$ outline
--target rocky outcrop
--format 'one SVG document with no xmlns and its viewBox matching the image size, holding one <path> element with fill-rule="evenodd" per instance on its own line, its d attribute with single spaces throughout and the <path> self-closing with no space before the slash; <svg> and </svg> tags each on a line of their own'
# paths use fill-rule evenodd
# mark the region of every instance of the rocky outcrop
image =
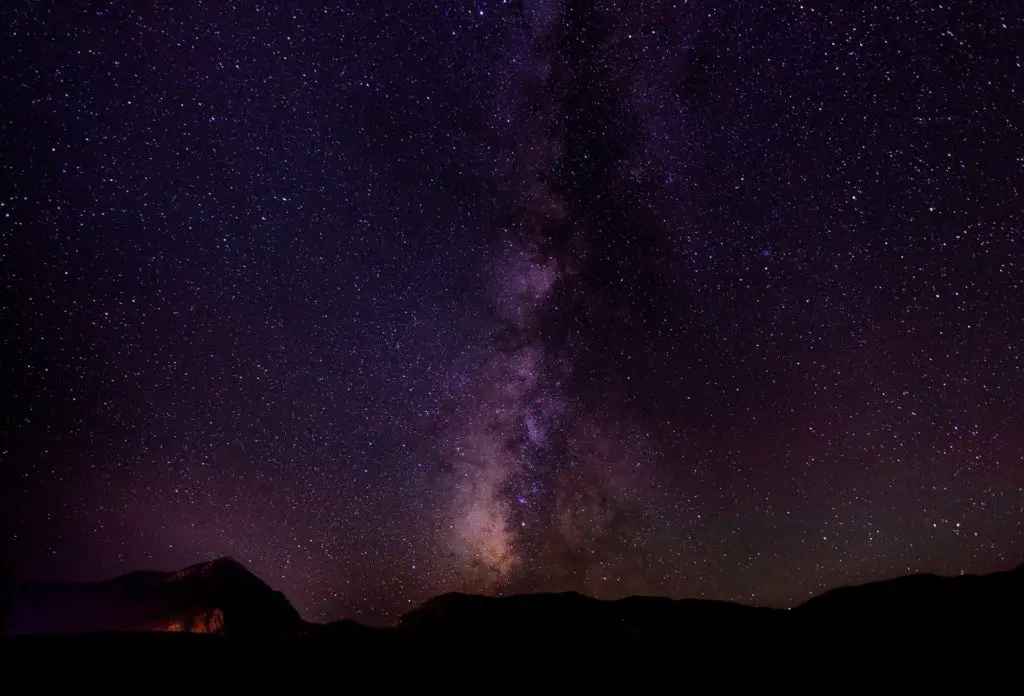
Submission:
<svg viewBox="0 0 1024 696">
<path fill-rule="evenodd" d="M 188 626 L 192 632 L 211 632 L 225 635 L 258 636 L 290 635 L 303 631 L 305 623 L 281 592 L 276 592 L 234 559 L 223 558 L 214 561 L 195 565 L 169 575 L 162 584 L 175 597 L 182 608 L 169 614 L 167 624 Z"/>
<path fill-rule="evenodd" d="M 139 626 L 135 630 L 157 632 L 161 631 L 170 632 L 209 633 L 223 636 L 225 628 L 224 613 L 218 608 L 207 610 L 197 609 L 166 617 Z"/>
<path fill-rule="evenodd" d="M 16 589 L 8 634 L 25 634 L 118 631 L 156 631 L 210 633 L 227 636 L 260 637 L 297 635 L 305 630 L 306 624 L 282 594 L 275 591 L 233 559 L 222 558 L 174 572 L 137 572 L 102 582 L 67 585 L 22 585 Z"/>
</svg>

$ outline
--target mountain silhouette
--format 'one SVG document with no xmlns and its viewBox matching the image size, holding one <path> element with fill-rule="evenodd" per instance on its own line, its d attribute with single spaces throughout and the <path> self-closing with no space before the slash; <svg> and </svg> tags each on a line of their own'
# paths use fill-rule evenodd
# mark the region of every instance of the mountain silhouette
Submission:
<svg viewBox="0 0 1024 696">
<path fill-rule="evenodd" d="M 283 636 L 296 634 L 305 624 L 284 595 L 274 590 L 232 558 L 221 558 L 174 572 L 140 571 L 100 582 L 71 584 L 14 583 L 11 590 L 10 611 L 6 630 L 8 635 L 82 633 L 112 631 L 214 633 L 227 636 Z"/>
<path fill-rule="evenodd" d="M 284 597 L 231 558 L 222 558 L 171 573 L 143 571 L 95 583 L 69 584 L 12 583 L 6 603 L 10 609 L 6 635 L 58 641 L 98 637 L 155 642 L 177 640 L 140 634 L 196 633 L 235 638 L 255 637 L 360 643 L 384 641 L 430 641 L 515 642 L 577 644 L 592 641 L 680 642 L 692 645 L 753 646 L 926 643 L 963 640 L 967 636 L 995 636 L 1024 619 L 1024 566 L 993 574 L 950 577 L 916 575 L 831 590 L 792 609 L 771 609 L 726 602 L 636 596 L 604 601 L 573 592 L 529 594 L 500 597 L 450 593 L 434 597 L 406 615 L 393 628 L 373 628 L 348 620 L 319 625 L 303 621 Z"/>
<path fill-rule="evenodd" d="M 631 639 L 660 640 L 713 641 L 759 638 L 779 622 L 784 610 L 751 607 L 726 602 L 699 600 L 675 600 L 657 597 L 630 597 L 611 601 L 594 599 L 577 593 L 519 595 L 508 597 L 491 597 L 454 593 L 435 597 L 401 618 L 399 628 L 412 637 L 463 638 L 489 640 L 548 640 L 563 641 Z"/>
<path fill-rule="evenodd" d="M 957 640 L 967 635 L 982 636 L 998 634 L 1024 617 L 1024 564 L 1016 569 L 984 575 L 968 575 L 945 577 L 929 574 L 919 574 L 857 586 L 836 588 L 807 601 L 792 612 L 796 627 L 802 636 L 819 639 L 876 640 L 883 634 L 887 642 Z"/>
</svg>

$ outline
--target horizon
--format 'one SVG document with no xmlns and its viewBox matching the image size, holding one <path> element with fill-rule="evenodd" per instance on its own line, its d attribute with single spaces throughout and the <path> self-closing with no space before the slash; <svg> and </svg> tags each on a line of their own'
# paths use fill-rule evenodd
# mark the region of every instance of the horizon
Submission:
<svg viewBox="0 0 1024 696">
<path fill-rule="evenodd" d="M 982 577 L 995 574 L 1009 573 L 1024 569 L 1024 559 L 1020 563 L 985 573 L 973 573 L 964 571 L 950 576 L 928 572 L 915 572 L 872 579 L 826 588 L 792 604 L 783 606 L 753 603 L 712 597 L 683 597 L 635 594 L 616 596 L 596 596 L 573 590 L 559 590 L 496 594 L 476 593 L 453 590 L 433 595 L 413 605 L 404 612 L 392 618 L 390 622 L 380 619 L 361 620 L 350 615 L 321 621 L 311 620 L 299 613 L 304 622 L 316 624 L 327 624 L 338 621 L 353 621 L 375 627 L 396 627 L 403 616 L 422 607 L 433 600 L 453 595 L 494 599 L 535 596 L 555 596 L 572 595 L 603 602 L 613 602 L 634 598 L 661 599 L 677 602 L 698 602 L 721 603 L 758 609 L 789 611 L 795 609 L 812 600 L 837 590 L 851 589 L 919 577 L 929 577 L 949 579 L 960 577 Z M 124 574 L 92 580 L 73 580 L 58 582 L 28 578 L 13 578 L 14 586 L 20 585 L 51 587 L 101 584 L 114 581 L 134 573 L 149 573 L 171 575 L 221 561 L 232 561 L 262 581 L 270 590 L 281 593 L 289 603 L 294 607 L 287 595 L 255 574 L 239 560 L 228 556 L 193 563 L 181 568 L 164 570 L 149 568 L 139 568 Z"/>
</svg>

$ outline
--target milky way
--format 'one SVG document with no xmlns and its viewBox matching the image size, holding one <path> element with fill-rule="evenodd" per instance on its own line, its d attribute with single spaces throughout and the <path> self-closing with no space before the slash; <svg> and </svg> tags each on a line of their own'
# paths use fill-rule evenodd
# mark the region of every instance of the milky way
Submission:
<svg viewBox="0 0 1024 696">
<path fill-rule="evenodd" d="M 4 3 L 0 297 L 0 553 L 17 575 L 58 580 L 94 579 L 142 568 L 172 569 L 232 554 L 290 598 L 306 618 L 388 622 L 427 597 L 451 590 L 497 593 L 574 590 L 604 597 L 646 593 L 789 606 L 828 587 L 914 572 L 984 572 L 1024 561 L 1024 234 L 1021 12 L 1016 2 L 885 5 L 860 2 L 615 3 L 496 0 L 470 3 L 219 4 L 160 8 L 19 2 Z"/>
</svg>

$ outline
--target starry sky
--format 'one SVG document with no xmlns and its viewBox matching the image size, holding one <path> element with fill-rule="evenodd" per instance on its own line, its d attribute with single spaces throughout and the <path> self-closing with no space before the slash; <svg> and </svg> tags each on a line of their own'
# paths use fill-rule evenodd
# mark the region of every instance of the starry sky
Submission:
<svg viewBox="0 0 1024 696">
<path fill-rule="evenodd" d="M 468 2 L 10 2 L 2 3 L 0 69 L 0 555 L 18 576 L 63 581 L 99 579 L 141 568 L 168 570 L 230 554 L 289 597 L 306 619 L 389 622 L 427 598 L 453 589 L 491 594 L 572 589 L 603 598 L 645 593 L 790 606 L 832 586 L 916 572 L 988 572 L 1024 562 L 1024 22 L 1016 0 L 978 2 L 491 0 Z"/>
</svg>

